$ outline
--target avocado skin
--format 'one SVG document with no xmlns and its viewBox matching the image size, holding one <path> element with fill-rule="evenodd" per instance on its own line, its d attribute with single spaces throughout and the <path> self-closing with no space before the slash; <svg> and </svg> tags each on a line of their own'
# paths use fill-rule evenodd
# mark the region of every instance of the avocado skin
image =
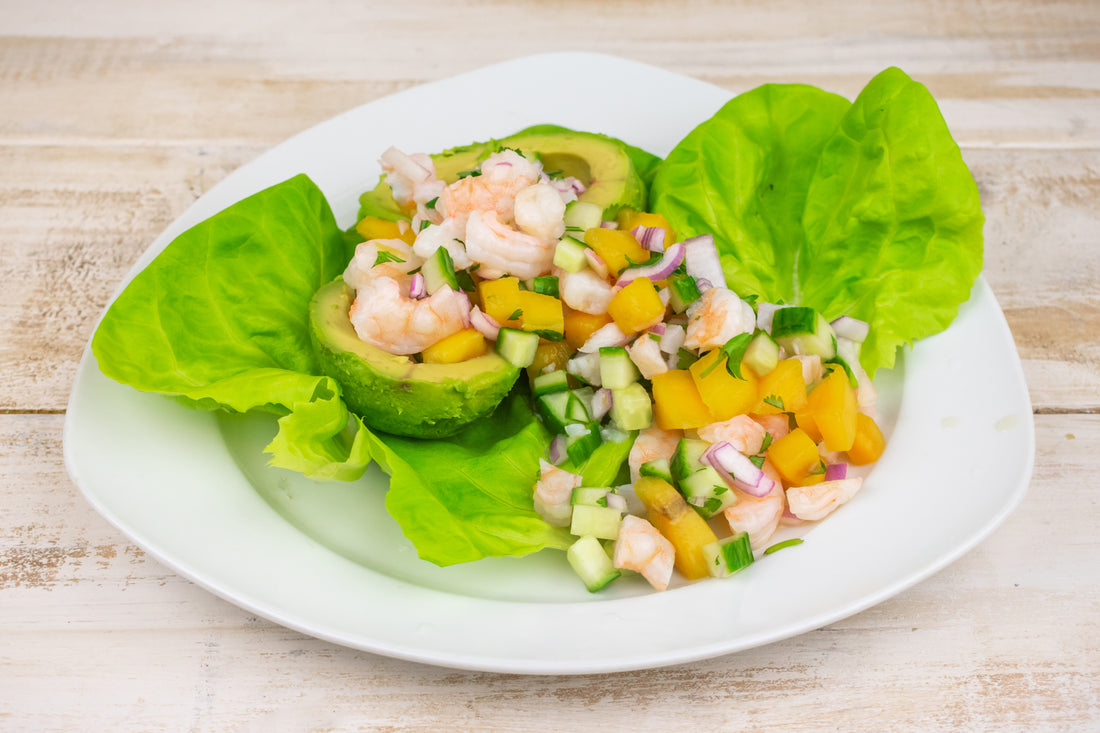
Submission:
<svg viewBox="0 0 1100 733">
<path fill-rule="evenodd" d="M 314 350 L 324 374 L 332 378 L 341 386 L 342 396 L 349 409 L 360 416 L 369 428 L 399 435 L 422 438 L 438 438 L 450 436 L 472 421 L 489 414 L 510 391 L 520 372 L 494 352 L 457 364 L 419 364 L 406 357 L 391 355 L 359 339 L 347 315 L 355 293 L 338 277 L 317 291 L 310 306 L 310 331 Z"/>
</svg>

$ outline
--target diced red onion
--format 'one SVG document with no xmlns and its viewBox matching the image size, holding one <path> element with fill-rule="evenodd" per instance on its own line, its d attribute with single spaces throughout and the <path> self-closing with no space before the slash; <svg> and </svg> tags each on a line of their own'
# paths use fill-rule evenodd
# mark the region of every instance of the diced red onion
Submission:
<svg viewBox="0 0 1100 733">
<path fill-rule="evenodd" d="M 589 265 L 601 278 L 606 278 L 609 273 L 608 267 L 604 260 L 592 249 L 586 248 L 583 252 Z"/>
<path fill-rule="evenodd" d="M 464 304 L 463 312 L 466 314 L 463 320 L 463 326 L 466 327 L 470 325 L 471 305 L 468 295 L 464 291 L 458 290 L 457 294 Z"/>
<path fill-rule="evenodd" d="M 713 236 L 709 234 L 705 234 L 684 241 L 686 268 L 689 275 L 707 280 L 714 287 L 726 287 L 726 281 L 719 255 Z"/>
<path fill-rule="evenodd" d="M 588 426 L 582 423 L 569 423 L 564 426 L 566 436 L 568 437 L 575 438 L 587 434 L 589 430 Z"/>
<path fill-rule="evenodd" d="M 634 237 L 643 248 L 649 251 L 660 252 L 665 250 L 665 242 L 666 230 L 661 227 L 648 227 L 640 225 L 631 230 Z"/>
<path fill-rule="evenodd" d="M 637 278 L 645 277 L 655 282 L 666 279 L 673 274 L 677 267 L 684 261 L 685 251 L 684 243 L 675 243 L 666 250 L 659 260 L 654 263 L 625 269 L 620 275 L 617 284 L 624 287 Z"/>
<path fill-rule="evenodd" d="M 552 464 L 557 465 L 561 463 L 567 456 L 566 445 L 566 436 L 558 434 L 554 438 L 549 445 L 549 459 Z"/>
<path fill-rule="evenodd" d="M 470 314 L 470 325 L 489 340 L 496 341 L 499 335 L 500 325 L 493 317 L 482 311 L 475 305 Z"/>
<path fill-rule="evenodd" d="M 846 479 L 848 463 L 834 463 L 827 466 L 826 468 L 824 480 L 828 481 Z"/>
<path fill-rule="evenodd" d="M 593 395 L 591 405 L 592 418 L 595 420 L 601 420 L 611 409 L 613 402 L 612 390 L 600 387 Z"/>
<path fill-rule="evenodd" d="M 606 229 L 618 229 L 619 225 L 617 221 L 611 221 L 605 220 L 601 222 L 600 227 Z"/>
<path fill-rule="evenodd" d="M 866 338 L 869 332 L 869 323 L 847 316 L 841 316 L 830 323 L 837 337 L 847 338 L 858 343 L 862 343 Z"/>
<path fill-rule="evenodd" d="M 730 443 L 723 441 L 709 446 L 701 458 L 714 467 L 728 482 L 752 496 L 761 497 L 767 496 L 775 488 L 775 481 L 769 477 L 747 457 L 735 449 Z"/>
<path fill-rule="evenodd" d="M 708 279 L 704 278 L 696 278 L 696 285 L 699 291 L 703 292 L 713 287 L 713 285 Z"/>
<path fill-rule="evenodd" d="M 412 299 L 423 299 L 427 294 L 424 276 L 418 272 L 412 276 L 410 283 L 409 297 Z"/>
<path fill-rule="evenodd" d="M 649 328 L 649 332 L 662 336 L 666 333 L 666 327 L 663 322 L 655 325 Z"/>
</svg>

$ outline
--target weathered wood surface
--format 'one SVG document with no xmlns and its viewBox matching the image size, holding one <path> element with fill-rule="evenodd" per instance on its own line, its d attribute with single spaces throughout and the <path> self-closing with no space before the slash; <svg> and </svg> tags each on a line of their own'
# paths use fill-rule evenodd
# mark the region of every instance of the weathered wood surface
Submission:
<svg viewBox="0 0 1100 733">
<path fill-rule="evenodd" d="M 817 3 L 622 2 L 486 3 L 262 2 L 168 4 L 58 1 L 48 4 L 0 2 L 0 501 L 0 730 L 577 730 L 581 729 L 1100 730 L 1100 544 L 1095 535 L 1100 437 L 1100 4 L 1089 2 L 847 2 L 828 9 Z M 1035 410 L 1038 441 L 1034 481 L 1021 506 L 991 537 L 949 568 L 885 603 L 825 629 L 755 650 L 689 665 L 594 678 L 516 677 L 438 669 L 340 648 L 254 618 L 164 569 L 98 516 L 80 496 L 65 472 L 61 451 L 63 414 L 78 360 L 104 306 L 139 254 L 188 205 L 234 169 L 290 135 L 343 110 L 398 90 L 509 58 L 553 50 L 598 50 L 640 60 L 740 91 L 764 82 L 808 82 L 850 96 L 885 65 L 899 65 L 933 90 L 978 182 L 987 216 L 985 272 L 1017 340 Z"/>
</svg>

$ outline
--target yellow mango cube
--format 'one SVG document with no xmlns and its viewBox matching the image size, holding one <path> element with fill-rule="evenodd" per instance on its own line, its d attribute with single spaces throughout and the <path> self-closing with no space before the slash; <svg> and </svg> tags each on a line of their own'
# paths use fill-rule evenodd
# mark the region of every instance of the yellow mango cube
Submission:
<svg viewBox="0 0 1100 733">
<path fill-rule="evenodd" d="M 649 279 L 644 277 L 635 279 L 613 296 L 608 306 L 608 312 L 620 330 L 627 334 L 637 333 L 661 322 L 665 314 L 665 307 L 656 288 Z"/>
<path fill-rule="evenodd" d="M 628 267 L 632 262 L 638 263 L 647 261 L 651 253 L 643 248 L 629 231 L 598 228 L 591 228 L 585 231 L 584 240 L 586 244 L 596 252 L 612 272 L 617 274 Z"/>
<path fill-rule="evenodd" d="M 497 321 L 502 326 L 513 328 L 520 328 L 519 318 L 510 318 L 516 311 L 521 310 L 519 282 L 516 277 L 504 277 L 494 280 L 483 280 L 478 283 L 478 292 L 480 297 L 482 310 Z"/>
<path fill-rule="evenodd" d="M 564 317 L 562 301 L 553 296 L 529 291 L 520 290 L 516 295 L 519 325 L 524 331 L 544 332 L 560 334 L 564 333 Z"/>
<path fill-rule="evenodd" d="M 708 565 L 701 548 L 717 540 L 716 535 L 707 523 L 693 508 L 688 505 L 681 494 L 668 482 L 654 477 L 642 477 L 634 485 L 636 495 L 646 507 L 649 521 L 675 548 L 675 568 L 686 578 L 690 580 L 708 577 Z"/>
<path fill-rule="evenodd" d="M 757 414 L 776 414 L 786 412 L 798 412 L 808 403 L 801 363 L 796 359 L 786 359 L 778 362 L 777 366 L 765 376 L 759 378 L 758 389 L 759 401 L 751 411 Z"/>
<path fill-rule="evenodd" d="M 527 368 L 528 377 L 533 380 L 537 376 L 548 370 L 564 369 L 569 358 L 577 350 L 565 341 L 552 341 L 541 339 L 537 348 L 533 362 Z"/>
<path fill-rule="evenodd" d="M 857 425 L 858 403 L 855 389 L 850 385 L 846 372 L 840 368 L 836 368 L 817 384 L 809 395 L 807 402 L 807 410 L 812 416 L 826 448 L 831 451 L 848 451 L 852 446 L 855 439 Z"/>
<path fill-rule="evenodd" d="M 698 428 L 716 421 L 704 402 L 697 389 L 690 373 L 686 370 L 671 370 L 653 376 L 651 384 L 654 406 L 654 415 L 657 426 L 664 430 Z"/>
<path fill-rule="evenodd" d="M 821 460 L 816 443 L 802 428 L 796 428 L 785 436 L 773 442 L 767 450 L 767 457 L 787 485 L 798 485 Z"/>
<path fill-rule="evenodd" d="M 401 239 L 411 246 L 415 241 L 416 234 L 409 225 L 403 227 L 396 222 L 372 216 L 366 216 L 356 224 L 356 231 L 367 241 L 379 239 Z"/>
<path fill-rule="evenodd" d="M 598 329 L 611 322 L 611 316 L 605 313 L 599 314 L 590 314 L 563 306 L 565 341 L 575 349 L 579 349 L 591 336 Z"/>
<path fill-rule="evenodd" d="M 444 364 L 457 363 L 483 355 L 488 352 L 488 346 L 486 340 L 482 334 L 473 328 L 466 328 L 442 339 L 422 352 L 423 363 L 435 363 Z"/>
<path fill-rule="evenodd" d="M 690 374 L 703 401 L 716 420 L 721 421 L 750 412 L 758 400 L 758 378 L 748 366 L 742 362 L 740 372 L 743 378 L 739 379 L 728 372 L 726 364 L 727 357 L 721 350 L 716 349 L 705 354 L 690 366 Z"/>
<path fill-rule="evenodd" d="M 878 460 L 884 451 L 885 441 L 882 431 L 873 419 L 864 413 L 857 413 L 857 421 L 855 435 L 852 446 L 848 451 L 848 455 L 850 462 L 856 465 L 864 465 L 872 463 Z"/>
</svg>

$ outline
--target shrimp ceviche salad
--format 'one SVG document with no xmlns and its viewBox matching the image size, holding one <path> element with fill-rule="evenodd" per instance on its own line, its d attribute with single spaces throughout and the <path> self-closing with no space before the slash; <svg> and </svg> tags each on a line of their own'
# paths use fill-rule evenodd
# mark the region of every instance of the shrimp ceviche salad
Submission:
<svg viewBox="0 0 1100 733">
<path fill-rule="evenodd" d="M 848 475 L 849 466 L 874 463 L 885 448 L 883 435 L 872 416 L 876 393 L 858 358 L 869 324 L 847 316 L 828 322 L 812 308 L 744 300 L 727 287 L 713 236 L 681 239 L 662 215 L 623 209 L 610 221 L 598 205 L 577 200 L 586 185 L 572 177 L 550 178 L 536 156 L 508 148 L 493 153 L 453 184 L 438 179 L 430 155 L 407 155 L 391 147 L 380 161 L 396 201 L 411 212 L 409 224 L 364 217 L 356 227 L 364 237 L 342 278 L 357 291 L 349 316 L 359 338 L 392 354 L 418 354 L 426 362 L 448 363 L 480 357 L 493 348 L 514 366 L 527 370 L 534 409 L 553 437 L 532 490 L 533 506 L 544 520 L 575 535 L 566 557 L 591 591 L 599 590 L 626 570 L 639 573 L 658 591 L 668 587 L 674 567 L 687 579 L 728 575 L 748 565 L 781 525 L 822 519 L 855 495 L 864 479 Z M 566 460 L 581 465 L 607 437 L 618 442 L 637 430 L 628 458 L 630 483 L 622 487 L 586 485 L 582 476 L 557 466 Z"/>
<path fill-rule="evenodd" d="M 862 483 L 887 446 L 876 413 L 875 371 L 893 367 L 899 350 L 950 325 L 981 271 L 983 217 L 973 179 L 928 90 L 895 68 L 873 78 L 854 101 L 805 85 L 766 85 L 735 97 L 660 157 L 613 136 L 542 124 L 500 138 L 433 153 L 392 147 L 381 153 L 376 187 L 362 192 L 359 213 L 340 228 L 322 190 L 301 174 L 245 198 L 179 235 L 116 297 L 97 329 L 91 348 L 105 376 L 197 409 L 274 414 L 269 464 L 321 481 L 357 481 L 372 464 L 386 473 L 385 508 L 422 559 L 440 566 L 557 549 L 593 593 L 613 582 L 664 590 L 682 580 L 729 576 L 778 548 L 801 542 L 780 529 L 821 520 L 872 489 Z"/>
</svg>

